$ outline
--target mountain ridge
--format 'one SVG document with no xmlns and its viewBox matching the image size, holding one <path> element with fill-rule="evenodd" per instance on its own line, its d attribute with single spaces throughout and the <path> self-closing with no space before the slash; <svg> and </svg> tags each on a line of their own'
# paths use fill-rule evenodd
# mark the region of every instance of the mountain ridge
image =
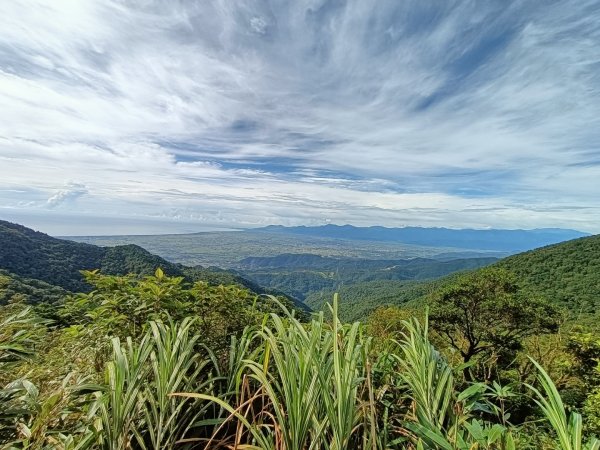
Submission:
<svg viewBox="0 0 600 450">
<path fill-rule="evenodd" d="M 315 236 L 332 238 L 377 241 L 400 242 L 406 244 L 434 247 L 452 247 L 476 250 L 484 250 L 505 251 L 516 253 L 581 237 L 589 236 L 591 234 L 575 230 L 559 228 L 541 228 L 528 230 L 522 229 L 456 229 L 441 227 L 398 227 L 394 228 L 381 226 L 359 227 L 348 225 L 338 225 L 328 224 L 320 226 L 305 226 L 287 227 L 279 225 L 272 225 L 251 230 L 257 232 L 263 232 Z"/>
</svg>

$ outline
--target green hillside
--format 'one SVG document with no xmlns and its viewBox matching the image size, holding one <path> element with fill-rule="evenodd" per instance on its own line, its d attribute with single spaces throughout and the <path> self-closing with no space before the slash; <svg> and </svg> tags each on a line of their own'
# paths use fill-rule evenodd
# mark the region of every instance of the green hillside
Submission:
<svg viewBox="0 0 600 450">
<path fill-rule="evenodd" d="M 577 239 L 537 249 L 509 257 L 500 261 L 494 265 L 507 269 L 516 274 L 523 287 L 565 307 L 575 312 L 596 313 L 600 311 L 600 235 L 596 235 Z"/>
<path fill-rule="evenodd" d="M 81 276 L 80 270 L 100 269 L 103 273 L 116 274 L 136 273 L 143 275 L 150 275 L 160 266 L 168 275 L 183 275 L 182 271 L 177 266 L 134 245 L 106 248 L 54 238 L 47 235 L 10 222 L 0 221 L 0 268 L 22 277 L 39 280 L 71 291 L 84 292 L 90 289 Z"/>
<path fill-rule="evenodd" d="M 253 280 L 259 285 L 275 289 L 305 301 L 312 293 L 320 291 L 334 291 L 344 286 L 380 280 L 420 280 L 438 278 L 454 272 L 478 268 L 491 264 L 498 259 L 490 257 L 453 259 L 448 261 L 442 261 L 426 258 L 420 258 L 389 260 L 378 260 L 351 258 L 333 258 L 310 254 L 284 254 L 274 257 L 259 257 L 247 258 L 239 262 L 239 271 L 246 278 Z"/>
<path fill-rule="evenodd" d="M 88 288 L 78 271 L 84 269 L 91 269 L 100 268 L 104 255 L 106 251 L 100 247 L 55 239 L 43 233 L 37 232 L 22 226 L 0 220 L 0 268 L 4 269 L 19 276 L 39 280 L 74 291 L 80 291 Z"/>
<path fill-rule="evenodd" d="M 282 295 L 278 290 L 265 289 L 237 274 L 218 268 L 188 267 L 170 262 L 136 245 L 131 244 L 112 247 L 102 247 L 55 238 L 20 225 L 0 220 L 0 269 L 6 271 L 5 277 L 10 276 L 11 293 L 21 292 L 33 303 L 52 300 L 62 291 L 81 292 L 89 292 L 92 287 L 86 283 L 79 271 L 100 269 L 101 273 L 113 275 L 124 275 L 130 273 L 141 275 L 151 275 L 160 267 L 166 275 L 183 277 L 188 281 L 204 281 L 211 285 L 236 285 L 258 294 Z M 304 305 L 290 298 L 295 306 L 305 309 Z M 47 287 L 48 294 L 42 295 L 43 286 Z M 27 294 L 36 291 L 35 295 Z"/>
<path fill-rule="evenodd" d="M 511 256 L 495 263 L 490 267 L 501 267 L 515 274 L 519 283 L 526 292 L 543 297 L 553 303 L 560 305 L 574 314 L 583 313 L 587 315 L 599 313 L 600 309 L 600 235 L 595 235 L 545 247 Z M 363 319 L 379 305 L 400 305 L 413 301 L 418 301 L 428 294 L 453 281 L 456 276 L 454 274 L 434 281 L 408 282 L 385 280 L 347 285 L 340 288 L 340 315 L 345 320 Z M 333 297 L 334 290 L 325 290 L 309 295 L 305 302 L 314 309 L 318 310 Z"/>
<path fill-rule="evenodd" d="M 339 287 L 337 291 L 339 295 L 339 316 L 343 321 L 350 322 L 366 318 L 373 310 L 382 305 L 403 305 L 412 300 L 426 295 L 434 286 L 434 282 L 426 282 L 391 280 L 377 280 Z M 322 310 L 327 304 L 332 302 L 334 291 L 324 290 L 310 294 L 304 302 L 313 310 Z"/>
<path fill-rule="evenodd" d="M 22 301 L 29 304 L 48 303 L 53 303 L 61 299 L 67 294 L 66 290 L 60 287 L 49 284 L 43 281 L 27 278 L 23 278 L 0 269 L 0 306 L 13 302 Z"/>
</svg>

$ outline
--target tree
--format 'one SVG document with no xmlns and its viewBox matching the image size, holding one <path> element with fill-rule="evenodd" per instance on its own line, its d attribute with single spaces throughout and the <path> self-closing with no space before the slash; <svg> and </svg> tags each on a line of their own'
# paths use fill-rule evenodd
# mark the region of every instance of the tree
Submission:
<svg viewBox="0 0 600 450">
<path fill-rule="evenodd" d="M 522 348 L 523 340 L 529 336 L 557 331 L 561 314 L 558 309 L 544 300 L 526 294 L 521 291 L 512 274 L 504 269 L 488 268 L 461 276 L 455 282 L 438 293 L 433 295 L 429 302 L 431 326 L 444 339 L 449 346 L 459 352 L 464 363 L 474 363 L 476 357 L 481 358 L 486 357 L 501 360 L 512 360 L 516 352 Z M 465 378 L 470 382 L 472 378 L 468 365 L 464 369 Z"/>
<path fill-rule="evenodd" d="M 584 397 L 583 406 L 584 424 L 587 431 L 595 435 L 600 436 L 600 336 L 596 333 L 579 331 L 571 334 L 567 344 L 568 349 L 574 357 L 574 362 L 570 368 L 572 373 L 582 382 L 582 388 L 580 392 Z"/>
<path fill-rule="evenodd" d="M 86 281 L 94 287 L 93 292 L 76 294 L 66 299 L 59 313 L 64 324 L 83 326 L 88 330 L 98 330 L 104 335 L 117 336 L 124 340 L 127 336 L 138 337 L 146 332 L 149 321 L 180 321 L 187 317 L 198 317 L 194 331 L 201 333 L 203 337 L 202 341 L 216 349 L 228 348 L 231 336 L 241 333 L 245 326 L 260 321 L 264 313 L 280 310 L 269 297 L 258 295 L 234 285 L 228 286 L 212 286 L 205 282 L 198 281 L 192 284 L 185 282 L 184 277 L 172 277 L 165 275 L 161 269 L 157 269 L 154 275 L 141 277 L 132 274 L 124 276 L 105 275 L 95 271 L 82 271 Z"/>
<path fill-rule="evenodd" d="M 406 332 L 406 322 L 416 316 L 416 311 L 408 309 L 403 309 L 396 306 L 380 306 L 371 313 L 367 319 L 366 324 L 367 334 L 373 338 L 373 349 L 377 352 L 383 350 L 391 339 L 397 340 L 401 338 L 401 333 Z"/>
</svg>

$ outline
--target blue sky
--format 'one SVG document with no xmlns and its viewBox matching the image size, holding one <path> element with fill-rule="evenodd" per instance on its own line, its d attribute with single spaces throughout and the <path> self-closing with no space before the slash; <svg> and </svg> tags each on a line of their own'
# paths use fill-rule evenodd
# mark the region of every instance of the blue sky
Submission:
<svg viewBox="0 0 600 450">
<path fill-rule="evenodd" d="M 597 1 L 378 1 L 180 1 L 13 0 L 0 3 L 0 218 L 15 220 L 55 234 L 91 234 L 177 232 L 283 224 L 411 225 L 484 228 L 565 227 L 600 233 L 600 7 Z"/>
</svg>

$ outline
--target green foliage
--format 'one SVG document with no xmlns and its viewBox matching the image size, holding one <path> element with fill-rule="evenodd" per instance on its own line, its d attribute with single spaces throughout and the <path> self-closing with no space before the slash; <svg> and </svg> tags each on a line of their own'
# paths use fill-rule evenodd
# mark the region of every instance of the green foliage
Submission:
<svg viewBox="0 0 600 450">
<path fill-rule="evenodd" d="M 423 297 L 434 290 L 435 282 L 422 283 L 411 281 L 374 281 L 346 286 L 342 286 L 338 291 L 340 299 L 339 309 L 340 319 L 346 321 L 364 320 L 380 306 L 393 306 L 402 307 L 409 304 L 416 298 Z M 315 311 L 326 309 L 327 302 L 333 296 L 333 292 L 321 291 L 310 295 L 305 302 Z"/>
<path fill-rule="evenodd" d="M 600 387 L 595 387 L 589 394 L 584 402 L 583 411 L 585 431 L 596 436 L 600 436 Z M 597 376 L 600 375 L 600 364 L 596 369 Z"/>
<path fill-rule="evenodd" d="M 539 406 L 556 434 L 558 441 L 560 450 L 581 450 L 583 449 L 596 450 L 600 449 L 600 441 L 593 439 L 585 446 L 582 433 L 583 428 L 581 415 L 578 413 L 567 414 L 561 398 L 552 380 L 545 371 L 538 363 L 534 361 L 539 373 L 538 380 L 542 387 L 543 393 L 533 386 L 527 386 L 532 390 L 535 395 L 535 401 Z"/>
<path fill-rule="evenodd" d="M 124 276 L 103 275 L 96 271 L 84 272 L 85 280 L 95 288 L 91 293 L 74 295 L 66 300 L 60 314 L 64 323 L 98 329 L 105 334 L 125 338 L 129 336 L 137 337 L 145 333 L 149 321 L 182 320 L 187 317 L 197 317 L 194 326 L 195 330 L 202 334 L 204 343 L 214 348 L 223 348 L 227 346 L 232 335 L 236 335 L 247 325 L 258 321 L 263 311 L 267 311 L 274 306 L 268 298 L 259 296 L 249 291 L 235 286 L 211 286 L 204 282 L 186 283 L 182 277 L 168 277 L 158 268 L 154 275 L 141 278 L 132 275 Z"/>
<path fill-rule="evenodd" d="M 500 261 L 495 265 L 509 270 L 515 274 L 523 288 L 547 299 L 570 310 L 576 315 L 582 313 L 594 314 L 600 312 L 600 235 L 595 235 L 566 242 L 530 251 L 509 257 Z"/>
<path fill-rule="evenodd" d="M 38 319 L 36 312 L 15 301 L 34 301 L 11 287 L 11 303 L 0 308 L 0 443 L 15 449 L 253 448 L 285 450 L 326 449 L 469 449 L 582 449 L 598 426 L 600 343 L 596 334 L 579 331 L 550 338 L 543 333 L 554 331 L 559 317 L 556 309 L 524 290 L 508 272 L 494 268 L 424 284 L 399 281 L 392 290 L 381 281 L 350 287 L 342 293 L 352 301 L 337 301 L 309 321 L 291 311 L 291 303 L 242 288 L 236 275 L 224 271 L 173 265 L 157 270 L 160 259 L 148 259 L 142 249 L 121 247 L 104 253 L 103 267 L 116 272 L 123 266 L 136 275 L 111 275 L 98 271 L 83 271 L 91 292 L 72 295 L 52 308 L 53 323 Z M 537 367 L 538 379 L 532 379 L 534 364 L 515 351 L 538 354 L 553 378 Z M 468 365 L 492 360 L 502 370 L 482 372 L 472 365 L 465 382 L 460 374 Z M 428 318 L 412 300 L 431 294 L 431 336 Z M 404 307 L 377 307 L 368 297 L 374 293 Z M 359 318 L 374 309 L 366 324 L 345 324 L 344 318 L 356 313 Z M 581 398 L 560 399 L 573 379 Z M 511 416 L 517 402 L 523 402 L 529 418 Z M 21 278 L 0 274 L 0 290 Z M 28 240 L 47 239 L 18 229 Z M 454 354 L 438 346 L 444 336 Z M 213 282 L 232 280 L 233 285 L 213 286 Z M 65 250 L 49 238 L 48 248 Z M 455 366 L 457 353 L 468 364 Z M 532 391 L 535 401 L 522 393 Z M 198 280 L 211 274 L 210 282 Z"/>
<path fill-rule="evenodd" d="M 366 322 L 365 327 L 367 334 L 373 338 L 373 348 L 379 352 L 386 349 L 389 342 L 400 337 L 401 334 L 406 331 L 405 325 L 406 321 L 416 316 L 419 312 L 412 310 L 399 308 L 394 306 L 381 306 L 371 313 Z"/>
<path fill-rule="evenodd" d="M 0 390 L 0 399 L 4 401 L 6 407 L 0 416 L 0 442 L 8 443 L 4 448 L 15 449 L 41 449 L 45 450 L 60 449 L 74 449 L 89 448 L 94 440 L 94 434 L 90 428 L 90 423 L 94 410 L 90 410 L 91 398 L 89 394 L 82 389 L 84 380 L 68 376 L 62 380 L 49 392 L 42 394 L 35 385 L 25 379 L 19 379 Z"/>
<path fill-rule="evenodd" d="M 477 258 L 455 259 L 448 261 L 420 258 L 396 260 L 376 260 L 349 258 L 328 258 L 307 254 L 286 254 L 268 258 L 246 258 L 237 264 L 244 275 L 261 285 L 270 287 L 286 293 L 309 303 L 315 299 L 308 300 L 314 292 L 321 292 L 321 306 L 330 299 L 334 292 L 346 286 L 358 286 L 382 280 L 420 280 L 440 277 L 454 272 L 482 267 L 496 261 L 496 258 Z"/>
<path fill-rule="evenodd" d="M 146 363 L 152 350 L 151 343 L 147 334 L 142 337 L 139 343 L 134 344 L 131 338 L 127 338 L 125 347 L 122 347 L 118 338 L 112 338 L 113 358 L 106 365 L 104 396 L 99 399 L 99 413 L 101 420 L 98 435 L 101 448 L 108 450 L 124 450 L 131 447 L 131 442 L 137 438 L 137 428 L 140 411 L 141 393 L 147 377 L 148 367 Z"/>
<path fill-rule="evenodd" d="M 3 387 L 0 391 L 0 442 L 6 442 L 16 437 L 14 431 L 20 438 L 17 446 L 12 448 L 56 448 L 44 445 L 47 440 L 57 443 L 62 439 L 59 431 L 53 432 L 48 429 L 60 427 L 68 415 L 77 414 L 79 400 L 71 398 L 68 386 L 72 381 L 69 376 L 42 398 L 38 388 L 28 380 L 20 378 L 14 379 L 14 375 L 18 368 L 18 363 L 28 361 L 34 357 L 36 345 L 47 335 L 46 326 L 49 322 L 39 318 L 32 314 L 31 308 L 20 305 L 11 305 L 2 308 L 0 318 L 0 382 Z"/>
<path fill-rule="evenodd" d="M 143 391 L 143 411 L 146 430 L 144 440 L 150 443 L 151 448 L 169 449 L 175 447 L 178 439 L 185 435 L 203 411 L 195 408 L 194 402 L 186 402 L 169 395 L 175 392 L 203 391 L 209 389 L 214 382 L 212 367 L 216 367 L 216 360 L 210 350 L 199 354 L 197 345 L 201 335 L 192 333 L 194 319 L 187 318 L 177 325 L 171 321 L 167 324 L 151 322 L 151 329 L 154 346 L 154 350 L 150 355 L 151 374 L 150 381 L 145 384 Z"/>
<path fill-rule="evenodd" d="M 573 368 L 577 375 L 584 380 L 587 387 L 594 387 L 600 385 L 600 373 L 596 370 L 600 359 L 600 334 L 589 332 L 574 332 L 569 337 L 567 345 L 569 352 L 574 355 L 576 362 Z"/>
<path fill-rule="evenodd" d="M 422 324 L 415 319 L 401 322 L 400 341 L 371 360 L 371 339 L 361 324 L 342 325 L 337 316 L 337 299 L 333 299 L 332 321 L 327 323 L 322 312 L 305 325 L 284 309 L 282 316 L 272 313 L 231 340 L 228 360 L 222 360 L 200 343 L 205 337 L 197 329 L 198 318 L 150 320 L 135 338 L 111 338 L 112 351 L 103 368 L 105 378 L 92 385 L 78 375 L 69 375 L 45 393 L 24 378 L 8 385 L 0 394 L 7 409 L 3 410 L 0 438 L 12 448 L 116 449 L 145 448 L 173 449 L 184 443 L 204 448 L 311 449 L 373 449 L 384 448 L 470 450 L 475 448 L 488 450 L 528 448 L 521 431 L 508 423 L 503 408 L 496 406 L 511 396 L 511 388 L 475 382 L 459 389 L 451 366 L 429 342 L 427 317 Z M 531 387 L 545 417 L 556 431 L 562 450 L 584 449 L 580 416 L 572 413 L 570 420 L 549 376 L 539 376 L 544 395 L 537 387 Z M 145 281 L 162 287 L 178 285 L 173 279 L 162 285 L 163 273 Z M 98 280 L 110 292 L 118 278 Z"/>
<path fill-rule="evenodd" d="M 600 437 L 600 336 L 592 333 L 583 333 L 579 332 L 571 335 L 567 345 L 568 349 L 574 356 L 574 363 L 571 370 L 583 383 L 583 392 L 586 397 L 584 401 L 583 408 L 584 424 L 587 431 Z"/>
<path fill-rule="evenodd" d="M 432 327 L 445 341 L 448 346 L 459 352 L 464 363 L 471 363 L 475 357 L 481 360 L 498 360 L 499 364 L 511 362 L 526 337 L 557 331 L 560 317 L 559 311 L 547 302 L 521 293 L 514 277 L 503 269 L 489 268 L 462 276 L 453 284 L 433 295 L 428 303 Z M 469 367 L 465 367 L 464 373 L 468 380 L 471 377 Z"/>
<path fill-rule="evenodd" d="M 43 326 L 45 322 L 31 314 L 31 308 L 16 304 L 0 308 L 0 369 L 4 369 L 11 363 L 27 358 L 33 354 L 35 344 L 39 341 L 44 330 Z"/>
<path fill-rule="evenodd" d="M 477 413 L 494 406 L 485 397 L 500 397 L 508 392 L 496 384 L 493 389 L 488 389 L 484 383 L 473 383 L 461 392 L 456 388 L 451 367 L 447 363 L 429 342 L 427 319 L 423 327 L 416 319 L 405 323 L 406 330 L 399 344 L 399 352 L 393 356 L 399 362 L 399 375 L 405 384 L 409 398 L 413 401 L 411 417 L 404 425 L 411 434 L 411 438 L 419 448 L 437 448 L 447 450 L 459 449 L 466 450 L 474 448 L 511 450 L 515 448 L 514 439 L 510 431 L 504 424 L 488 422 L 477 418 Z"/>
<path fill-rule="evenodd" d="M 358 436 L 363 432 L 364 420 L 370 420 L 361 406 L 361 389 L 366 375 L 369 340 L 362 333 L 357 323 L 352 326 L 341 326 L 334 311 L 335 320 L 330 324 L 325 323 L 322 312 L 307 327 L 290 315 L 285 319 L 271 313 L 270 322 L 257 330 L 254 338 L 260 344 L 252 360 L 247 360 L 241 369 L 248 372 L 249 379 L 255 381 L 257 393 L 263 392 L 273 409 L 274 417 L 273 430 L 278 430 L 285 448 L 352 448 L 361 442 Z M 268 440 L 269 436 L 264 436 L 263 440 Z"/>
<path fill-rule="evenodd" d="M 67 291 L 59 287 L 37 280 L 27 278 L 23 278 L 0 269 L 0 305 L 5 305 L 11 303 L 24 303 L 32 305 L 37 305 L 41 303 L 55 304 L 63 299 L 67 293 Z"/>
</svg>

